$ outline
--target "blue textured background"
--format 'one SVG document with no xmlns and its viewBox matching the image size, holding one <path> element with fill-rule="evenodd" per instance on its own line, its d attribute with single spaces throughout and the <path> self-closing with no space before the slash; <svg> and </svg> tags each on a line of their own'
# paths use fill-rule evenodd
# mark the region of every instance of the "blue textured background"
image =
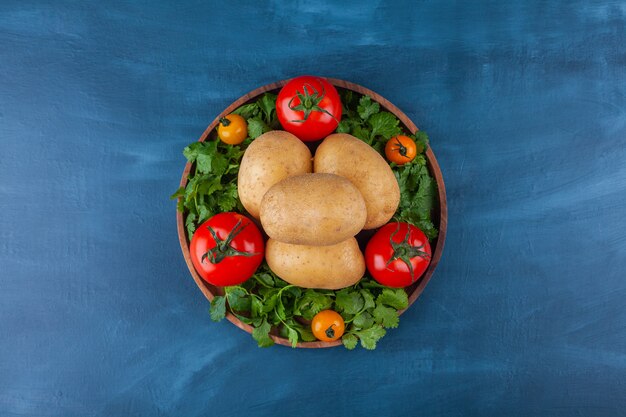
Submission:
<svg viewBox="0 0 626 417">
<path fill-rule="evenodd" d="M 549 1 L 439 2 L 355 2 L 350 8 L 327 1 L 211 4 L 166 2 L 40 2 L 3 0 L 0 7 L 0 416 L 37 416 L 372 415 L 624 416 L 626 405 L 626 2 Z M 167 198 L 177 187 L 183 166 L 182 147 L 198 138 L 208 123 L 235 98 L 262 84 L 305 73 L 337 77 L 365 85 L 394 102 L 430 135 L 448 186 L 450 223 L 444 258 L 425 293 L 374 351 L 258 349 L 248 335 L 227 322 L 211 323 L 207 303 L 189 276 L 177 242 L 173 202 Z"/>
</svg>

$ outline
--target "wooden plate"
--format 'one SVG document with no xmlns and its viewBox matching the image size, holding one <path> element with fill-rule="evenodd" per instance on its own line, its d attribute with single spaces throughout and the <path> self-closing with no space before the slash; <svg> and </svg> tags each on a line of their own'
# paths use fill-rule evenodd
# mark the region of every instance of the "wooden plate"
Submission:
<svg viewBox="0 0 626 417">
<path fill-rule="evenodd" d="M 439 211 L 434 213 L 432 219 L 439 232 L 438 237 L 430 244 L 434 249 L 429 267 L 424 274 L 417 282 L 406 288 L 409 298 L 409 307 L 420 296 L 433 274 L 441 257 L 445 241 L 447 226 L 447 207 L 445 187 L 441 171 L 434 154 L 430 146 L 425 153 L 429 170 L 438 185 Z M 189 249 L 189 242 L 184 224 L 183 214 L 177 211 L 177 221 L 178 235 L 183 255 L 193 279 L 206 298 L 210 301 L 217 295 L 223 295 L 222 289 L 206 283 L 197 273 L 191 261 Z M 329 78 L 328 81 L 337 87 L 348 89 L 363 95 L 367 95 L 380 104 L 382 108 L 394 114 L 409 132 L 414 133 L 418 130 L 415 124 L 399 109 L 380 95 L 368 89 L 356 84 L 342 80 Z M 258 88 L 236 100 L 214 119 L 201 136 L 199 141 L 205 141 L 216 127 L 220 119 L 229 114 L 242 105 L 255 100 L 265 92 L 276 92 L 290 80 L 283 80 Z M 341 340 L 334 342 L 300 342 L 296 347 L 305 348 L 323 348 L 341 345 Z M 227 311 L 226 318 L 235 325 L 248 333 L 252 333 L 253 327 L 242 322 L 231 313 Z M 180 186 L 186 187 L 192 164 L 187 163 L 182 175 Z M 279 345 L 292 346 L 288 340 L 276 334 L 271 334 L 272 339 Z"/>
</svg>

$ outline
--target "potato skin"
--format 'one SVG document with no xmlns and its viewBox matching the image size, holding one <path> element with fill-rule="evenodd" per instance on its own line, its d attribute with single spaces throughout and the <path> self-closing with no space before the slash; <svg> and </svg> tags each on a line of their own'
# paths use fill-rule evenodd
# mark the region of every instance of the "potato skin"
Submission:
<svg viewBox="0 0 626 417">
<path fill-rule="evenodd" d="M 281 278 L 291 284 L 306 288 L 327 289 L 340 289 L 353 285 L 361 279 L 366 269 L 363 255 L 355 238 L 350 238 L 335 245 L 327 246 L 294 245 L 269 239 L 266 245 L 266 260 L 271 270 Z"/>
<path fill-rule="evenodd" d="M 365 202 L 360 192 L 348 179 L 332 174 L 303 174 L 290 177 L 274 185 L 264 196 L 261 204 L 260 215 L 261 224 L 269 237 L 285 243 L 316 246 L 333 245 L 356 235 L 363 227 L 367 215 Z"/>
<path fill-rule="evenodd" d="M 330 135 L 321 143 L 317 149 L 314 160 L 314 173 L 330 173 L 342 176 L 350 180 L 359 190 L 364 197 L 367 209 L 367 218 L 363 229 L 374 229 L 387 223 L 394 214 L 398 207 L 400 199 L 400 190 L 396 179 L 389 165 L 380 154 L 367 144 L 351 135 L 339 133 Z"/>
<path fill-rule="evenodd" d="M 260 203 L 264 195 L 273 185 L 290 176 L 312 172 L 312 157 L 308 147 L 293 134 L 283 131 L 271 131 L 263 134 L 257 138 L 248 146 L 241 161 L 238 176 L 238 191 L 240 200 L 248 212 L 255 218 L 259 218 Z"/>
</svg>

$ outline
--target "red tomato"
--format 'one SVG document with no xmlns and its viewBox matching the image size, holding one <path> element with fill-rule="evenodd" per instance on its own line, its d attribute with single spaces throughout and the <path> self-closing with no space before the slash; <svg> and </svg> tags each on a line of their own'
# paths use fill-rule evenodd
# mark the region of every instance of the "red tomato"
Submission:
<svg viewBox="0 0 626 417">
<path fill-rule="evenodd" d="M 426 235 L 418 228 L 407 223 L 392 222 L 385 225 L 378 230 L 367 244 L 365 252 L 366 266 L 372 277 L 382 285 L 399 288 L 408 286 L 417 281 L 427 268 L 431 258 L 431 249 Z"/>
<path fill-rule="evenodd" d="M 215 215 L 198 227 L 192 238 L 190 245 L 190 252 L 192 263 L 201 277 L 209 283 L 218 286 L 226 286 L 237 285 L 245 281 L 252 276 L 263 260 L 264 252 L 264 242 L 260 231 L 250 219 L 238 213 L 227 212 Z"/>
<path fill-rule="evenodd" d="M 276 103 L 277 118 L 285 130 L 295 135 L 303 141 L 316 141 L 324 138 L 336 129 L 341 119 L 342 107 L 339 95 L 335 87 L 324 78 L 311 76 L 300 76 L 289 81 L 279 92 Z"/>
</svg>

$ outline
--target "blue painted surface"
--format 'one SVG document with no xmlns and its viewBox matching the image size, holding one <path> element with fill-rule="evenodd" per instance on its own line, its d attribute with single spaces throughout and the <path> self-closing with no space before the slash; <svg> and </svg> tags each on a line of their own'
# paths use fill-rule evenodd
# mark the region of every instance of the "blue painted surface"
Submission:
<svg viewBox="0 0 626 417">
<path fill-rule="evenodd" d="M 453 2 L 357 2 L 351 8 L 333 6 L 330 1 L 270 3 L 259 5 L 159 2 L 35 2 L 26 0 L 0 3 L 0 416 L 74 416 L 389 415 L 626 416 L 626 2 L 547 1 Z M 256 86 L 304 73 L 332 76 L 363 84 L 388 98 L 430 134 L 448 186 L 450 224 L 444 259 L 424 294 L 374 351 L 258 349 L 248 335 L 226 322 L 210 323 L 207 302 L 190 278 L 180 253 L 170 193 L 177 187 L 184 161 L 181 152 L 228 103 Z"/>
</svg>

